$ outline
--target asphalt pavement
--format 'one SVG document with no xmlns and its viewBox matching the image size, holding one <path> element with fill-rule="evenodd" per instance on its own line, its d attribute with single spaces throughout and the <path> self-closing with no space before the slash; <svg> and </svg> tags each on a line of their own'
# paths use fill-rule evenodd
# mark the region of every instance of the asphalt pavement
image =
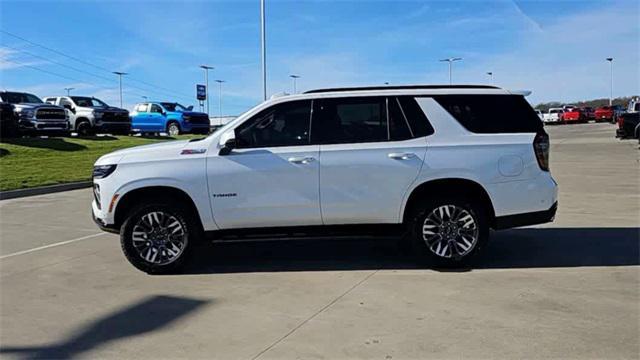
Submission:
<svg viewBox="0 0 640 360">
<path fill-rule="evenodd" d="M 0 201 L 0 358 L 85 358 L 356 359 L 497 358 L 640 358 L 640 171 L 638 142 L 614 140 L 615 126 L 607 123 L 547 127 L 552 143 L 551 170 L 560 187 L 558 216 L 553 224 L 494 233 L 479 267 L 463 271 L 440 271 L 418 267 L 390 241 L 359 239 L 223 243 L 204 248 L 183 275 L 149 276 L 130 266 L 122 255 L 117 235 L 101 233 L 90 220 L 90 189 Z"/>
</svg>

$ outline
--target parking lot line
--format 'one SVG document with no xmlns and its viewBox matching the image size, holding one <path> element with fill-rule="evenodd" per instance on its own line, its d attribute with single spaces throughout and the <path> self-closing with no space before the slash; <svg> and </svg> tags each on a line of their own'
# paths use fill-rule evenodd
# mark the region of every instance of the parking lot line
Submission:
<svg viewBox="0 0 640 360">
<path fill-rule="evenodd" d="M 68 244 L 84 240 L 107 234 L 108 233 L 103 232 L 99 233 L 93 234 L 69 240 L 56 243 L 43 246 L 25 250 L 5 255 L 0 256 L 0 260 L 7 258 L 25 254 L 37 251 Z"/>
</svg>

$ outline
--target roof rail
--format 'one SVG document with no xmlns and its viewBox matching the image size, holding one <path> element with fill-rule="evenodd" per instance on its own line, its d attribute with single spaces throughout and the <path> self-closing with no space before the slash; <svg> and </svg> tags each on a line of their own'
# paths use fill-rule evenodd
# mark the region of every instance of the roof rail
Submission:
<svg viewBox="0 0 640 360">
<path fill-rule="evenodd" d="M 364 91 L 383 90 L 410 90 L 433 89 L 499 89 L 499 87 L 486 85 L 400 85 L 398 86 L 376 86 L 354 87 L 332 88 L 316 89 L 303 92 L 306 94 L 330 92 Z"/>
</svg>

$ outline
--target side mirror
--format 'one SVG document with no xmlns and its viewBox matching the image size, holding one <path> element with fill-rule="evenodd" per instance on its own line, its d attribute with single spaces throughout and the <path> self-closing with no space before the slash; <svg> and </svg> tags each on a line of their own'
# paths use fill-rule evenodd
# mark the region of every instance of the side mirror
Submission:
<svg viewBox="0 0 640 360">
<path fill-rule="evenodd" d="M 220 149 L 219 154 L 220 156 L 224 156 L 229 155 L 234 148 L 236 148 L 236 140 L 233 138 L 227 140 L 222 148 Z"/>
<path fill-rule="evenodd" d="M 187 107 L 188 112 L 189 111 L 192 111 L 193 109 L 193 105 L 191 105 Z"/>
<path fill-rule="evenodd" d="M 63 105 L 63 107 L 73 113 L 75 113 L 75 111 L 72 107 L 72 106 L 68 104 L 64 104 L 66 105 Z"/>
</svg>

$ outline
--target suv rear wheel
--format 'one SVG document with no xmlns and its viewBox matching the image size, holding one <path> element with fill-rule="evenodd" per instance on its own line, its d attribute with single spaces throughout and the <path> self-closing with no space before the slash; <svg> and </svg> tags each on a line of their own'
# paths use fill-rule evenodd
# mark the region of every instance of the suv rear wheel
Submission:
<svg viewBox="0 0 640 360">
<path fill-rule="evenodd" d="M 122 226 L 120 234 L 122 250 L 130 263 L 138 269 L 151 274 L 158 274 L 171 273 L 177 271 L 191 254 L 193 248 L 198 238 L 198 227 L 191 213 L 181 206 L 171 203 L 157 203 L 138 207 L 132 210 Z"/>
<path fill-rule="evenodd" d="M 416 212 L 411 225 L 410 239 L 413 245 L 414 251 L 420 258 L 437 267 L 457 267 L 469 265 L 487 242 L 489 234 L 489 228 L 486 213 L 477 201 L 458 198 L 442 198 L 425 202 Z"/>
</svg>

